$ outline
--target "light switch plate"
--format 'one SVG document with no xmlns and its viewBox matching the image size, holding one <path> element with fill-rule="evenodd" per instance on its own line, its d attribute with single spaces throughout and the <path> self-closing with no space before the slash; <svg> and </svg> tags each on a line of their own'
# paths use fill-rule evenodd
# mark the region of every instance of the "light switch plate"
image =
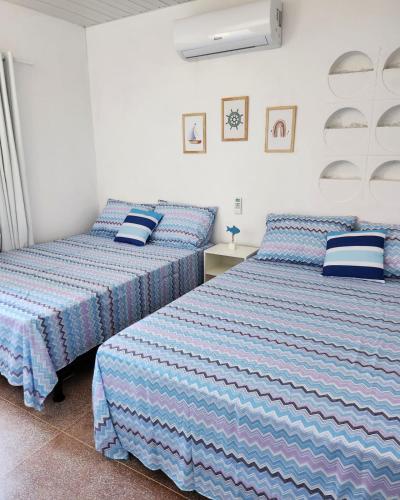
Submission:
<svg viewBox="0 0 400 500">
<path fill-rule="evenodd" d="M 234 214 L 240 215 L 241 213 L 242 215 L 242 198 L 240 197 L 235 197 L 234 200 Z"/>
</svg>

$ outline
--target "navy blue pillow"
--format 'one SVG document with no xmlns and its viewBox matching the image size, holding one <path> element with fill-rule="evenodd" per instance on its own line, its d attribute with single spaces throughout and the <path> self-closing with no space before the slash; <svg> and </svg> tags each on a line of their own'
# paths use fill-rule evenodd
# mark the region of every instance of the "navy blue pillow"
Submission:
<svg viewBox="0 0 400 500">
<path fill-rule="evenodd" d="M 163 215 L 153 211 L 148 211 L 136 209 L 132 209 L 129 213 L 113 241 L 132 244 L 138 246 L 144 246 L 148 239 L 163 217 Z"/>
<path fill-rule="evenodd" d="M 386 233 L 383 231 L 374 231 L 332 232 L 327 235 L 327 247 L 324 265 L 322 275 L 327 276 L 350 277 L 384 282 L 384 248 Z"/>
</svg>

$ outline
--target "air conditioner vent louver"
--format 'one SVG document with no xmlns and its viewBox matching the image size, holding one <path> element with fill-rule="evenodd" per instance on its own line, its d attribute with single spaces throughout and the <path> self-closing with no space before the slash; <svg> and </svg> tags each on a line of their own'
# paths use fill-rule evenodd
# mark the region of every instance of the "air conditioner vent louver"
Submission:
<svg viewBox="0 0 400 500">
<path fill-rule="evenodd" d="M 204 53 L 200 55 L 188 55 L 184 54 L 186 60 L 187 59 L 195 59 L 207 56 L 210 56 L 220 54 L 226 54 L 234 52 L 238 52 L 253 49 L 257 47 L 253 45 L 254 46 L 249 46 L 238 49 L 229 49 L 221 51 L 215 52 Z"/>
</svg>

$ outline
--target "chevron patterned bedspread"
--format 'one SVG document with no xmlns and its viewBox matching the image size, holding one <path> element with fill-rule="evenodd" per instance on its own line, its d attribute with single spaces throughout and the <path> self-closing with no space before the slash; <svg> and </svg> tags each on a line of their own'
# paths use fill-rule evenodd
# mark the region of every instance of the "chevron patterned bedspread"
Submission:
<svg viewBox="0 0 400 500">
<path fill-rule="evenodd" d="M 93 386 L 96 448 L 109 458 L 124 459 L 131 453 L 152 469 L 162 469 L 183 490 L 195 490 L 210 498 L 265 498 L 296 499 L 305 498 L 364 499 L 400 498 L 400 280 L 389 280 L 384 284 L 348 279 L 322 277 L 319 269 L 299 265 L 272 263 L 249 260 L 182 297 L 107 341 L 98 351 Z"/>
<path fill-rule="evenodd" d="M 197 286 L 202 280 L 202 251 L 196 251 L 152 245 L 141 247 L 117 243 L 110 239 L 84 234 L 11 252 L 0 254 L 0 374 L 6 377 L 11 385 L 23 385 L 25 405 L 40 409 L 57 381 L 56 371 L 71 363 L 75 358 L 103 342 L 111 336 Z"/>
</svg>

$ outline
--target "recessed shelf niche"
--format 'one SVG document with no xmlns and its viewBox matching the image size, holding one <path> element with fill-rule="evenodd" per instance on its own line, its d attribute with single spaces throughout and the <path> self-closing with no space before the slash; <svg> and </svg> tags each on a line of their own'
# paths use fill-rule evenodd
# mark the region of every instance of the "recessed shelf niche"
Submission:
<svg viewBox="0 0 400 500">
<path fill-rule="evenodd" d="M 360 168 L 355 163 L 345 160 L 335 160 L 325 167 L 320 176 L 319 183 L 320 191 L 325 198 L 331 201 L 338 202 L 344 202 L 350 200 L 356 196 L 361 189 L 362 179 Z"/>
<path fill-rule="evenodd" d="M 370 57 L 362 51 L 349 51 L 338 57 L 332 65 L 329 71 L 328 79 L 330 88 L 334 95 L 338 97 L 351 97 L 357 94 L 368 85 L 371 83 L 374 71 L 374 66 Z"/>
<path fill-rule="evenodd" d="M 391 161 L 386 161 L 377 167 L 372 173 L 369 182 L 370 193 L 375 197 L 376 200 L 383 204 L 395 207 L 400 207 L 400 160 L 389 160 Z"/>
<path fill-rule="evenodd" d="M 375 169 L 371 176 L 371 180 L 383 181 L 394 182 L 400 182 L 400 160 L 391 160 L 383 163 Z"/>
<path fill-rule="evenodd" d="M 400 47 L 389 56 L 385 63 L 382 74 L 382 77 L 384 84 L 389 91 L 395 94 L 400 95 Z"/>
<path fill-rule="evenodd" d="M 324 129 L 324 134 L 325 142 L 329 148 L 341 153 L 365 153 L 368 148 L 369 135 L 367 118 L 361 111 L 353 107 L 344 107 L 332 113 L 326 122 Z"/>
<path fill-rule="evenodd" d="M 379 119 L 376 128 L 376 138 L 381 147 L 387 151 L 400 153 L 400 105 L 396 105 L 385 111 Z"/>
</svg>

